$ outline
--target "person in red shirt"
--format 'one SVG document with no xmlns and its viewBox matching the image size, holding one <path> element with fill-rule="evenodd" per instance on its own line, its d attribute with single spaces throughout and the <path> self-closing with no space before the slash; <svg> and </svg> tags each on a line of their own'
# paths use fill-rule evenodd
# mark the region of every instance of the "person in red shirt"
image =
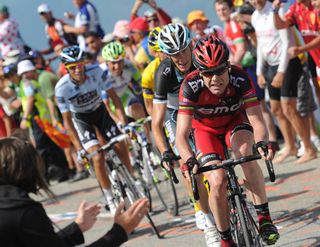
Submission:
<svg viewBox="0 0 320 247">
<path fill-rule="evenodd" d="M 235 21 L 231 19 L 231 15 L 233 6 L 231 1 L 225 0 L 215 0 L 215 6 L 216 12 L 219 18 L 225 25 L 224 30 L 225 28 L 225 36 L 226 42 L 230 49 L 231 50 L 230 59 L 231 64 L 241 66 L 241 61 L 245 54 L 246 50 L 245 41 L 245 37 L 239 24 Z"/>
<path fill-rule="evenodd" d="M 298 0 L 293 4 L 290 7 L 286 14 L 284 19 L 279 16 L 278 11 L 281 5 L 281 0 L 276 0 L 273 2 L 274 12 L 274 17 L 275 27 L 278 29 L 287 28 L 291 26 L 297 26 L 301 34 L 306 45 L 302 46 L 292 47 L 289 51 L 290 53 L 296 55 L 308 51 L 312 57 L 316 65 L 318 85 L 314 85 L 319 91 L 320 81 L 320 23 L 319 10 L 315 10 L 311 3 L 311 0 Z"/>
<path fill-rule="evenodd" d="M 199 40 L 193 48 L 193 63 L 197 70 L 190 73 L 184 80 L 180 88 L 179 99 L 179 108 L 177 122 L 176 144 L 182 159 L 186 167 L 182 167 L 185 176 L 190 180 L 190 172 L 196 173 L 199 166 L 218 165 L 224 158 L 223 146 L 218 136 L 223 135 L 227 144 L 238 158 L 252 154 L 252 146 L 256 142 L 257 150 L 264 159 L 271 160 L 274 154 L 268 141 L 268 135 L 252 81 L 245 71 L 238 67 L 230 65 L 229 58 L 229 51 L 226 44 L 214 36 L 214 34 Z M 280 235 L 272 222 L 269 210 L 262 171 L 257 162 L 253 161 L 242 166 L 245 178 L 253 200 L 258 217 L 261 237 L 268 245 L 275 244 Z M 229 223 L 227 196 L 227 180 L 223 169 L 203 173 L 210 183 L 209 205 L 216 221 L 216 225 L 221 237 L 221 247 L 234 246 Z M 196 159 L 188 142 L 188 137 L 192 129 L 194 136 L 198 155 Z M 268 150 L 266 155 L 262 150 Z"/>
</svg>

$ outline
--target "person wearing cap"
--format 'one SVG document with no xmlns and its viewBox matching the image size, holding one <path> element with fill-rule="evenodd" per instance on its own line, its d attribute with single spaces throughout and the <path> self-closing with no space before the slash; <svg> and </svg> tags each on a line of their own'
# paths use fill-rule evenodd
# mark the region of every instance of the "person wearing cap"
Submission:
<svg viewBox="0 0 320 247">
<path fill-rule="evenodd" d="M 136 47 L 130 34 L 129 25 L 129 21 L 125 20 L 120 20 L 115 23 L 113 31 L 113 38 L 118 41 L 124 46 L 126 55 L 126 58 L 128 58 L 134 66 L 138 68 L 139 66 L 135 60 L 134 58 L 136 49 Z"/>
<path fill-rule="evenodd" d="M 26 59 L 19 62 L 17 66 L 17 74 L 21 80 L 19 84 L 19 95 L 21 100 L 23 113 L 21 122 L 20 123 L 20 128 L 25 129 L 30 128 L 33 137 L 35 141 L 35 145 L 45 162 L 46 166 L 47 178 L 48 180 L 52 178 L 51 176 L 55 177 L 60 182 L 64 181 L 68 179 L 67 170 L 68 164 L 65 156 L 63 152 L 47 135 L 39 126 L 39 121 L 46 120 L 54 125 L 57 122 L 55 114 L 56 114 L 53 96 L 53 86 L 51 80 L 45 80 L 40 77 L 41 73 L 51 73 L 49 72 L 38 72 L 31 60 Z M 53 173 L 55 174 L 49 174 L 50 169 Z"/>
<path fill-rule="evenodd" d="M 25 53 L 28 48 L 20 35 L 18 23 L 10 18 L 9 10 L 8 10 L 7 6 L 0 4 L 0 52 L 2 57 L 6 57 L 10 51 L 14 50 L 18 50 L 22 53 L 21 54 Z"/>
<path fill-rule="evenodd" d="M 84 34 L 87 32 L 92 31 L 97 33 L 101 39 L 104 37 L 105 33 L 101 26 L 99 19 L 97 10 L 92 3 L 86 0 L 73 0 L 73 4 L 78 8 L 78 12 L 75 17 L 74 24 L 74 26 L 66 25 L 64 27 L 64 31 L 67 33 L 72 33 L 77 35 L 77 41 L 79 46 L 84 50 L 86 49 Z"/>
<path fill-rule="evenodd" d="M 209 34 L 214 34 L 220 39 L 225 40 L 223 32 L 223 29 L 217 25 L 215 25 L 211 27 L 207 24 L 209 24 L 209 20 L 206 16 L 204 12 L 200 10 L 194 10 L 190 12 L 189 13 L 187 17 L 187 25 L 193 34 L 193 38 L 195 39 L 199 39 L 199 38 Z"/>
<path fill-rule="evenodd" d="M 149 29 L 150 31 L 154 28 L 158 26 L 163 26 L 168 24 L 171 23 L 171 17 L 161 8 L 159 8 L 155 0 L 149 0 L 145 1 L 141 0 L 136 0 L 132 8 L 131 13 L 131 21 L 139 16 L 137 14 L 143 3 L 146 3 L 152 8 L 144 13 L 144 17 L 148 23 L 149 25 Z"/>
<path fill-rule="evenodd" d="M 154 58 L 150 52 L 148 45 L 148 33 L 149 27 L 147 22 L 144 18 L 140 17 L 137 17 L 131 21 L 128 27 L 129 30 L 134 44 L 137 46 L 137 50 L 134 56 L 134 60 L 140 70 L 142 71 Z"/>
<path fill-rule="evenodd" d="M 40 4 L 37 9 L 38 13 L 43 21 L 46 23 L 45 26 L 45 33 L 47 37 L 49 45 L 49 48 L 40 51 L 41 54 L 49 54 L 53 53 L 55 46 L 59 44 L 70 45 L 78 44 L 77 43 L 76 36 L 73 34 L 68 33 L 64 32 L 64 28 L 62 27 L 67 24 L 62 20 L 54 17 L 51 8 L 46 4 Z"/>
</svg>

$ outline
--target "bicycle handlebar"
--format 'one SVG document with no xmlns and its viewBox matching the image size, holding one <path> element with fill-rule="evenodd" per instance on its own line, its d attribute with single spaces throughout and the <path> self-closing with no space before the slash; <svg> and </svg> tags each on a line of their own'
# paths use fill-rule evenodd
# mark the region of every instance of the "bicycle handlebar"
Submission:
<svg viewBox="0 0 320 247">
<path fill-rule="evenodd" d="M 128 138 L 128 135 L 126 134 L 121 134 L 117 136 L 110 139 L 110 141 L 106 144 L 102 146 L 98 149 L 91 153 L 87 155 L 85 155 L 85 158 L 89 159 L 88 160 L 92 159 L 92 157 L 103 151 L 110 150 L 114 144 L 115 144 L 124 140 Z"/>
<path fill-rule="evenodd" d="M 259 154 L 255 154 L 248 156 L 242 157 L 238 159 L 232 159 L 224 160 L 218 165 L 210 165 L 198 168 L 198 170 L 196 174 L 191 173 L 190 178 L 191 176 L 191 180 L 193 195 L 195 200 L 199 200 L 199 196 L 198 187 L 196 182 L 195 175 L 209 171 L 220 169 L 228 169 L 240 164 L 256 160 L 261 159 L 261 155 Z M 273 182 L 275 181 L 275 175 L 273 167 L 273 164 L 271 160 L 265 160 L 266 165 L 269 173 L 270 181 Z"/>
<path fill-rule="evenodd" d="M 180 156 L 176 156 L 173 160 L 169 161 L 165 161 L 162 159 L 161 158 L 161 162 L 160 164 L 162 168 L 163 166 L 163 162 L 167 162 L 169 163 L 169 167 L 170 171 L 169 171 L 171 176 L 174 183 L 177 184 L 179 183 L 179 181 L 173 168 L 173 164 L 172 163 L 173 161 L 177 161 L 181 159 L 181 157 Z"/>
</svg>

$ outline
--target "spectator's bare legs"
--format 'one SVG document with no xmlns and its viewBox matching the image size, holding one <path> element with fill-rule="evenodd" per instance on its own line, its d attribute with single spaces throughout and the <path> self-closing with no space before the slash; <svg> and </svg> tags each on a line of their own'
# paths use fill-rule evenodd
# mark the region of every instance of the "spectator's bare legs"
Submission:
<svg viewBox="0 0 320 247">
<path fill-rule="evenodd" d="M 281 107 L 286 118 L 289 120 L 297 134 L 299 135 L 303 143 L 305 148 L 304 154 L 295 162 L 299 164 L 306 162 L 313 159 L 317 157 L 316 152 L 311 142 L 310 137 L 309 122 L 307 121 L 303 121 L 296 109 L 296 106 L 297 102 L 295 98 L 290 98 L 292 99 L 281 99 Z"/>
<path fill-rule="evenodd" d="M 272 118 L 271 112 L 269 110 L 267 106 L 265 101 L 263 100 L 260 101 L 261 105 L 262 113 L 265 123 L 266 121 L 266 126 L 268 131 L 269 137 L 269 141 L 273 141 L 276 142 L 277 140 L 276 130 L 274 122 Z"/>
<path fill-rule="evenodd" d="M 291 131 L 291 125 L 288 120 L 285 116 L 282 110 L 280 101 L 274 100 L 270 100 L 271 110 L 272 114 L 277 118 L 279 125 L 281 131 L 284 138 L 284 151 L 279 156 L 274 159 L 274 163 L 280 163 L 284 161 L 287 157 L 291 156 L 295 156 L 297 151 L 294 140 L 293 135 Z"/>
<path fill-rule="evenodd" d="M 311 138 L 313 136 L 318 136 L 317 130 L 316 127 L 316 121 L 315 117 L 313 113 L 309 113 L 308 116 L 309 126 L 310 124 L 309 128 L 310 126 L 310 134 Z"/>
</svg>

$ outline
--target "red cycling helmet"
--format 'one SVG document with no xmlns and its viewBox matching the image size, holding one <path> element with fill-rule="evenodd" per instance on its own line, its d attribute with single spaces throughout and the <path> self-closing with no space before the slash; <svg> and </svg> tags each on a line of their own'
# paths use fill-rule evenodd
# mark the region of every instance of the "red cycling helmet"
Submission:
<svg viewBox="0 0 320 247">
<path fill-rule="evenodd" d="M 198 40 L 195 45 L 193 49 L 192 56 L 192 61 L 194 65 L 198 70 L 202 71 L 214 69 L 216 67 L 225 64 L 227 65 L 229 57 L 229 50 L 227 46 L 223 41 L 219 39 L 214 35 L 210 35 L 205 37 Z"/>
</svg>

